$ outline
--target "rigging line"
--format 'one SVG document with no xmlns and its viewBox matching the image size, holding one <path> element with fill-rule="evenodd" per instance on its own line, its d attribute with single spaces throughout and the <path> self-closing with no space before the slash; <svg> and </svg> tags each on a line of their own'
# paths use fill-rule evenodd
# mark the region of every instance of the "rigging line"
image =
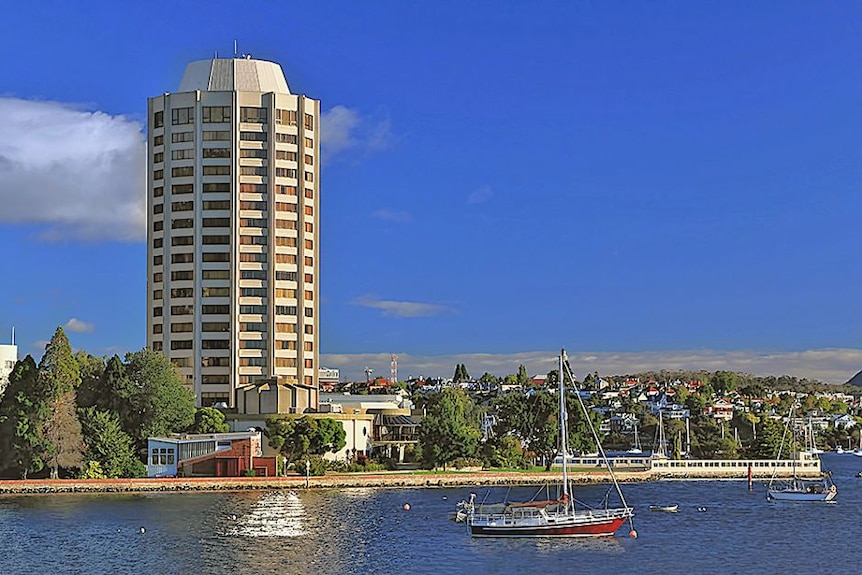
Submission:
<svg viewBox="0 0 862 575">
<path fill-rule="evenodd" d="M 787 433 L 792 421 L 793 412 L 796 406 L 794 402 L 791 406 L 788 415 L 788 421 L 783 431 L 779 448 L 776 458 L 776 462 L 773 463 L 773 472 L 767 487 L 771 487 L 777 474 L 777 461 L 781 459 L 782 451 Z"/>
<path fill-rule="evenodd" d="M 584 403 L 580 395 L 580 392 L 568 361 L 562 361 L 562 355 L 560 364 L 565 370 L 569 374 L 575 394 L 583 414 L 587 418 L 587 422 L 602 460 L 607 464 L 607 468 L 615 489 L 624 508 L 628 509 L 628 505 L 617 480 L 616 475 L 608 460 L 600 440 Z M 633 518 L 632 513 L 628 517 L 630 526 L 634 531 Z M 560 379 L 565 378 L 561 368 Z M 564 452 L 563 456 L 565 459 L 566 455 Z"/>
</svg>

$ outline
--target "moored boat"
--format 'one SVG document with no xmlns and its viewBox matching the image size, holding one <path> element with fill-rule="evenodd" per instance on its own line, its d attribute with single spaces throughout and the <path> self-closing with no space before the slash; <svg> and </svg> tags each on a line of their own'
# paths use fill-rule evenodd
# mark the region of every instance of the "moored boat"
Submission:
<svg viewBox="0 0 862 575">
<path fill-rule="evenodd" d="M 767 489 L 767 500 L 790 501 L 816 501 L 827 502 L 833 500 L 837 494 L 837 487 L 833 484 L 827 485 L 825 480 L 816 482 L 806 481 L 797 478 L 783 483 L 775 483 Z"/>
<path fill-rule="evenodd" d="M 475 496 L 471 496 L 464 521 L 470 534 L 474 537 L 591 537 L 612 536 L 627 520 L 631 526 L 630 536 L 637 537 L 632 520 L 634 509 L 628 506 L 587 411 L 579 394 L 563 350 L 559 358 L 559 408 L 560 454 L 568 454 L 567 441 L 568 441 L 565 382 L 567 374 L 574 385 L 574 394 L 583 412 L 598 450 L 598 454 L 604 462 L 620 501 L 620 506 L 611 507 L 606 496 L 604 507 L 589 507 L 582 504 L 578 508 L 570 490 L 567 466 L 568 457 L 561 457 L 561 494 L 557 499 L 505 504 L 502 510 L 494 509 L 487 512 L 484 507 L 475 503 Z"/>
<path fill-rule="evenodd" d="M 832 482 L 829 473 L 824 478 L 812 480 L 799 477 L 796 472 L 795 462 L 804 454 L 809 457 L 816 457 L 810 450 L 796 453 L 792 461 L 794 465 L 792 477 L 788 480 L 782 481 L 776 481 L 774 473 L 767 486 L 767 501 L 814 501 L 825 502 L 832 501 L 837 495 L 837 486 Z M 790 432 L 793 419 L 793 413 L 796 406 L 792 405 L 790 410 L 779 448 L 777 458 L 780 459 L 782 450 Z M 792 438 L 788 443 L 793 444 Z"/>
<path fill-rule="evenodd" d="M 650 511 L 667 512 L 676 512 L 680 509 L 678 504 L 674 504 L 672 505 L 650 505 L 649 508 Z"/>
</svg>

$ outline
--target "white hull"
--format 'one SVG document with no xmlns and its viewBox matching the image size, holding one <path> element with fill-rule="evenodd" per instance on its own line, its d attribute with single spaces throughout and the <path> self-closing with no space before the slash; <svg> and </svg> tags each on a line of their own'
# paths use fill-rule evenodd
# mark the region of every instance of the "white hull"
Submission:
<svg viewBox="0 0 862 575">
<path fill-rule="evenodd" d="M 837 491 L 827 491 L 820 493 L 814 493 L 805 491 L 793 490 L 782 491 L 781 490 L 767 489 L 767 499 L 779 501 L 814 501 L 825 502 L 832 501 L 837 494 Z"/>
</svg>

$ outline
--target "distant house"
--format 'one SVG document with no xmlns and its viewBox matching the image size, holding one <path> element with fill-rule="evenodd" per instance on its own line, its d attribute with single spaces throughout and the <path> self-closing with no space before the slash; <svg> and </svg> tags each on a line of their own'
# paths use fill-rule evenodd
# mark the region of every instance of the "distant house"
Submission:
<svg viewBox="0 0 862 575">
<path fill-rule="evenodd" d="M 733 404 L 726 399 L 719 399 L 712 404 L 704 408 L 704 413 L 709 415 L 717 420 L 730 421 L 733 416 Z"/>
<path fill-rule="evenodd" d="M 690 416 L 690 410 L 689 410 L 678 404 L 672 404 L 662 408 L 662 413 L 664 418 L 672 420 L 675 419 L 688 419 Z"/>
<path fill-rule="evenodd" d="M 544 386 L 547 382 L 547 375 L 543 375 L 539 374 L 540 375 L 535 375 L 530 378 L 532 385 L 539 387 Z"/>
<path fill-rule="evenodd" d="M 262 457 L 261 432 L 257 431 L 205 434 L 175 434 L 169 437 L 148 438 L 147 472 L 149 477 L 190 476 L 225 477 L 237 477 L 253 471 L 258 476 L 276 475 L 275 457 Z"/>
<path fill-rule="evenodd" d="M 691 392 L 695 392 L 699 391 L 699 390 L 702 385 L 703 384 L 699 381 L 695 380 L 691 380 L 685 384 L 686 388 Z"/>
<path fill-rule="evenodd" d="M 503 382 L 499 384 L 499 391 L 504 394 L 509 392 L 521 390 L 522 386 L 517 383 L 511 383 Z"/>
<path fill-rule="evenodd" d="M 625 413 L 621 415 L 614 415 L 609 419 L 610 429 L 611 432 L 615 432 L 629 434 L 634 432 L 634 430 L 638 425 L 639 421 L 635 415 L 629 413 Z"/>
<path fill-rule="evenodd" d="M 340 378 L 340 373 L 338 369 L 321 367 L 318 370 L 318 375 L 319 387 L 321 391 L 330 392 L 335 390 L 338 386 Z"/>
<path fill-rule="evenodd" d="M 856 426 L 856 422 L 854 418 L 847 414 L 842 414 L 840 415 L 833 415 L 831 420 L 831 424 L 833 428 L 846 430 L 852 428 Z"/>
</svg>

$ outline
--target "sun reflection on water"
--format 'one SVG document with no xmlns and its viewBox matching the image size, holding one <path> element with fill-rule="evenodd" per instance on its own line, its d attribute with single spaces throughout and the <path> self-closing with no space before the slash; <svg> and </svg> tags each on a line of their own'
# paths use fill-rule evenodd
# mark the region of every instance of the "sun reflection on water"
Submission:
<svg viewBox="0 0 862 575">
<path fill-rule="evenodd" d="M 306 533 L 302 522 L 306 514 L 303 504 L 299 496 L 292 491 L 286 492 L 275 491 L 264 493 L 258 501 L 254 503 L 247 513 L 239 517 L 233 516 L 229 518 L 236 522 L 227 531 L 227 535 L 251 537 L 300 537 Z"/>
</svg>

